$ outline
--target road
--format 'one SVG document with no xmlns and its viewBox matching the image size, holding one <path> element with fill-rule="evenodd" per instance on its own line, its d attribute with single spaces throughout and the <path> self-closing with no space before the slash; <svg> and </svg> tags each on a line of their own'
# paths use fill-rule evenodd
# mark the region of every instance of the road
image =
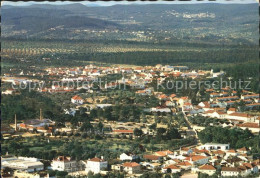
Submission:
<svg viewBox="0 0 260 178">
<path fill-rule="evenodd" d="M 185 113 L 183 112 L 182 111 L 185 120 L 188 126 L 187 135 L 188 136 L 195 136 L 197 144 L 197 145 L 201 145 L 201 143 L 198 136 L 196 130 L 191 126 L 193 126 L 188 119 Z"/>
</svg>

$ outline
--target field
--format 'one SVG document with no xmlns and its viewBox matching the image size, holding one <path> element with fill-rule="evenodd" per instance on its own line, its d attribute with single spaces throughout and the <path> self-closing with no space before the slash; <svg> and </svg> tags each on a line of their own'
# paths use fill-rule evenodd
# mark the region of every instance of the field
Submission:
<svg viewBox="0 0 260 178">
<path fill-rule="evenodd" d="M 55 64 L 65 64 L 74 61 L 83 62 L 83 61 L 115 64 L 136 65 L 155 65 L 159 63 L 173 65 L 187 65 L 191 67 L 208 68 L 216 66 L 225 66 L 242 63 L 254 62 L 258 60 L 258 55 L 257 46 L 223 45 L 218 45 L 202 43 L 145 43 L 121 41 L 99 41 L 57 40 L 12 40 L 3 40 L 2 45 L 2 53 L 3 59 L 7 66 L 11 64 L 9 59 L 15 59 L 16 64 L 18 59 L 26 60 L 30 63 L 33 63 L 44 58 L 48 58 L 52 61 L 47 63 L 48 65 Z M 40 65 L 46 65 L 43 61 Z"/>
</svg>

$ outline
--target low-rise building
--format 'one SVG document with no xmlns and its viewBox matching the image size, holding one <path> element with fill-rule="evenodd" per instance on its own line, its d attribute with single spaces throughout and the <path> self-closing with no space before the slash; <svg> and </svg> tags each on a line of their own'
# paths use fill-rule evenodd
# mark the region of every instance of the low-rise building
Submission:
<svg viewBox="0 0 260 178">
<path fill-rule="evenodd" d="M 72 160 L 71 157 L 61 156 L 58 157 L 52 160 L 51 165 L 51 169 L 54 170 L 70 172 L 78 171 L 78 168 L 76 160 Z"/>
<path fill-rule="evenodd" d="M 76 95 L 75 96 L 71 98 L 71 102 L 74 104 L 83 104 L 84 101 L 80 96 Z"/>
<path fill-rule="evenodd" d="M 213 150 L 224 150 L 222 151 L 226 150 L 229 150 L 230 149 L 230 145 L 229 144 L 225 144 L 213 143 L 207 143 L 205 144 L 200 146 L 200 149 Z"/>
<path fill-rule="evenodd" d="M 1 160 L 2 169 L 6 167 L 17 170 L 27 172 L 34 172 L 44 170 L 44 164 L 37 159 L 38 158 L 24 157 L 2 157 Z"/>
<path fill-rule="evenodd" d="M 238 176 L 240 173 L 241 172 L 238 168 L 234 167 L 222 167 L 221 170 L 221 176 L 225 177 Z"/>
<path fill-rule="evenodd" d="M 127 172 L 129 174 L 135 174 L 140 172 L 141 168 L 140 164 L 139 164 L 135 162 L 126 162 L 121 166 L 123 166 L 123 170 Z"/>
<path fill-rule="evenodd" d="M 198 172 L 205 173 L 203 174 L 208 174 L 209 176 L 213 175 L 216 171 L 216 168 L 214 166 L 210 165 L 203 165 L 198 168 Z"/>
<path fill-rule="evenodd" d="M 188 157 L 187 156 L 185 160 L 189 161 L 191 164 L 196 165 L 200 165 L 207 164 L 209 160 L 209 157 L 198 155 L 192 155 Z"/>
<path fill-rule="evenodd" d="M 102 159 L 98 158 L 93 158 L 85 161 L 83 161 L 85 165 L 85 171 L 88 172 L 90 171 L 94 173 L 95 174 L 99 173 L 103 170 L 107 169 L 108 164 L 106 160 L 105 162 L 105 160 L 101 158 Z"/>
<path fill-rule="evenodd" d="M 130 153 L 122 153 L 120 156 L 120 160 L 124 161 L 126 160 L 130 161 L 129 160 L 131 161 L 136 159 L 139 157 L 137 155 Z"/>
<path fill-rule="evenodd" d="M 181 168 L 175 165 L 168 165 L 170 166 L 163 167 L 162 170 L 163 173 L 176 173 L 181 172 Z"/>
</svg>

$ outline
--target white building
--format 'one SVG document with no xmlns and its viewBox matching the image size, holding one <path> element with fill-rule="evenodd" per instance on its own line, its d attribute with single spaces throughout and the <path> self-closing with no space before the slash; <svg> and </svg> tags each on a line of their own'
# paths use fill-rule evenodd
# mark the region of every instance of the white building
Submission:
<svg viewBox="0 0 260 178">
<path fill-rule="evenodd" d="M 150 111 L 153 112 L 165 112 L 169 113 L 172 111 L 168 108 L 164 107 L 157 107 L 155 108 L 151 108 Z"/>
<path fill-rule="evenodd" d="M 95 174 L 100 173 L 100 171 L 107 169 L 108 164 L 107 161 L 103 160 L 105 159 L 95 158 L 93 158 L 86 161 L 83 161 L 86 167 L 85 166 L 85 171 L 88 172 L 90 171 L 94 173 Z"/>
<path fill-rule="evenodd" d="M 208 174 L 209 176 L 213 175 L 216 171 L 216 168 L 214 166 L 210 165 L 204 165 L 198 168 L 198 172 L 205 173 L 203 174 Z"/>
<path fill-rule="evenodd" d="M 77 164 L 76 160 L 72 160 L 70 157 L 60 156 L 59 157 L 53 160 L 52 159 L 51 168 L 53 170 L 64 171 L 69 172 L 73 172 L 78 170 Z"/>
<path fill-rule="evenodd" d="M 186 160 L 192 164 L 195 165 L 200 165 L 207 164 L 209 160 L 209 157 L 204 156 L 200 155 L 191 155 L 193 156 L 186 157 L 185 160 Z"/>
<path fill-rule="evenodd" d="M 176 173 L 181 172 L 181 168 L 177 166 L 173 165 L 168 165 L 170 166 L 163 167 L 162 170 L 163 173 L 168 173 L 166 172 L 172 173 Z"/>
<path fill-rule="evenodd" d="M 234 176 L 238 176 L 240 174 L 240 170 L 238 168 L 234 167 L 222 167 L 221 170 L 221 176 L 224 177 L 231 176 L 229 177 Z"/>
<path fill-rule="evenodd" d="M 75 96 L 71 98 L 71 102 L 75 104 L 83 104 L 84 101 L 80 96 L 76 95 Z"/>
<path fill-rule="evenodd" d="M 125 161 L 126 160 L 130 160 L 130 161 L 134 160 L 138 158 L 138 156 L 131 153 L 122 153 L 120 156 L 120 160 Z"/>
<path fill-rule="evenodd" d="M 213 150 L 224 150 L 222 151 L 226 150 L 229 150 L 230 149 L 230 145 L 229 144 L 225 144 L 213 143 L 207 143 L 205 144 L 200 146 L 200 149 Z"/>
<path fill-rule="evenodd" d="M 21 171 L 30 172 L 34 172 L 44 170 L 44 164 L 41 162 L 36 158 L 26 157 L 5 157 L 7 158 L 2 157 L 1 160 L 2 169 L 6 167 L 17 170 Z"/>
<path fill-rule="evenodd" d="M 123 170 L 129 174 L 135 174 L 140 172 L 141 168 L 140 164 L 139 164 L 135 162 L 126 162 L 121 166 L 123 166 Z"/>
</svg>

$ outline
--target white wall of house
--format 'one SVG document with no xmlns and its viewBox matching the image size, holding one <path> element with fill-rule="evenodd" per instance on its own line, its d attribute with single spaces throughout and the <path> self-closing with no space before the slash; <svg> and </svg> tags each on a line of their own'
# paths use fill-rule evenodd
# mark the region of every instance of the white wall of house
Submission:
<svg viewBox="0 0 260 178">
<path fill-rule="evenodd" d="M 221 176 L 225 177 L 230 176 L 238 176 L 239 174 L 239 172 L 235 171 L 221 171 Z"/>
<path fill-rule="evenodd" d="M 87 164 L 85 170 L 87 172 L 91 171 L 92 172 L 96 174 L 103 170 L 107 168 L 108 164 L 107 161 L 102 162 L 92 161 L 87 161 Z"/>
</svg>

